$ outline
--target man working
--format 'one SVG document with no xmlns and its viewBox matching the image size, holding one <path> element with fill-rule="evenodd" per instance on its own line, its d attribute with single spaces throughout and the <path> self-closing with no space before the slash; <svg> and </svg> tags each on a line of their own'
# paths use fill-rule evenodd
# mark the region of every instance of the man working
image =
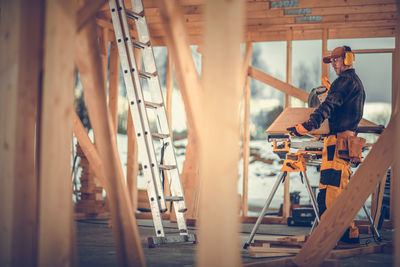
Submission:
<svg viewBox="0 0 400 267">
<path fill-rule="evenodd" d="M 363 114 L 363 108 L 365 100 L 365 92 L 361 81 L 355 72 L 353 67 L 354 55 L 349 46 L 336 47 L 332 52 L 330 56 L 323 58 L 323 63 L 332 63 L 332 66 L 339 77 L 333 82 L 325 100 L 310 116 L 308 121 L 287 129 L 292 136 L 302 136 L 314 129 L 318 129 L 325 119 L 329 119 L 330 134 L 324 138 L 324 146 L 322 156 L 321 175 L 317 200 L 319 209 L 319 215 L 322 216 L 326 209 L 329 209 L 334 201 L 348 182 L 351 172 L 349 161 L 358 161 L 349 154 L 361 154 L 360 145 L 357 152 L 351 149 L 346 149 L 352 145 L 349 140 L 357 139 L 355 132 Z M 353 222 L 340 240 L 349 243 L 359 243 L 359 236 L 358 229 Z"/>
</svg>

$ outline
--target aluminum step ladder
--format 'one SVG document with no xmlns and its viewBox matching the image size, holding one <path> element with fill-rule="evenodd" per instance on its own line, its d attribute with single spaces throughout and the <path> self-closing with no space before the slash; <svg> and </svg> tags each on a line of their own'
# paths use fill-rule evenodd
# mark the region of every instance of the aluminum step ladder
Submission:
<svg viewBox="0 0 400 267">
<path fill-rule="evenodd" d="M 133 11 L 125 9 L 123 0 L 110 0 L 109 5 L 125 84 L 139 150 L 139 158 L 142 164 L 142 168 L 147 184 L 147 192 L 150 204 L 156 236 L 148 238 L 149 247 L 169 243 L 195 242 L 195 236 L 188 232 L 184 214 L 187 209 L 173 145 L 158 74 L 142 1 L 138 0 L 131 0 Z M 166 201 L 171 201 L 175 210 L 179 232 L 175 231 L 175 235 L 166 235 L 162 220 L 161 213 L 167 211 Z M 164 196 L 162 173 L 166 171 L 171 195 Z M 131 36 L 128 24 L 128 19 L 135 22 L 138 40 L 134 40 Z M 137 66 L 134 54 L 134 49 L 139 49 L 142 60 L 142 66 Z M 151 129 L 149 119 L 149 113 L 153 113 L 157 126 L 157 130 Z M 157 161 L 155 149 L 155 142 L 161 145 L 161 160 Z M 146 85 L 152 99 L 146 99 L 143 89 Z"/>
</svg>

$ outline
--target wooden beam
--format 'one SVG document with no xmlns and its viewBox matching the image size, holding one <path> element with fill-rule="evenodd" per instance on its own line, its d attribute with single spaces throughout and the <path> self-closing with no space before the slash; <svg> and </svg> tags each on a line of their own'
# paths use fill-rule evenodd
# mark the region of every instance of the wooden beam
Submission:
<svg viewBox="0 0 400 267">
<path fill-rule="evenodd" d="M 199 197 L 198 183 L 199 163 L 198 157 L 199 153 L 198 132 L 201 112 L 200 108 L 201 100 L 201 88 L 199 78 L 193 60 L 187 37 L 187 33 L 183 19 L 182 14 L 176 1 L 161 1 L 160 6 L 161 16 L 164 23 L 166 33 L 168 33 L 166 37 L 169 51 L 171 51 L 172 59 L 175 65 L 177 82 L 181 93 L 185 109 L 188 135 L 188 143 L 186 147 L 185 161 L 182 168 L 181 179 L 188 209 L 186 213 L 186 218 L 195 218 L 197 215 L 197 209 Z"/>
<path fill-rule="evenodd" d="M 365 159 L 342 192 L 334 202 L 332 207 L 326 211 L 324 216 L 315 230 L 294 260 L 295 264 L 300 266 L 321 264 L 324 259 L 339 239 L 364 203 L 368 196 L 374 189 L 384 173 L 393 161 L 393 140 L 395 140 L 395 131 L 398 114 L 394 114 L 391 119 L 388 126 L 373 147 Z"/>
<path fill-rule="evenodd" d="M 79 34 L 77 42 L 75 46 L 76 52 L 75 62 L 80 73 L 85 94 L 85 100 L 88 109 L 91 122 L 96 139 L 97 148 L 103 163 L 106 182 L 109 192 L 109 201 L 111 210 L 113 234 L 116 246 L 117 254 L 117 258 L 120 266 L 144 266 L 145 262 L 139 234 L 135 217 L 133 216 L 132 207 L 124 180 L 122 168 L 117 149 L 116 139 L 111 126 L 111 117 L 108 110 L 107 105 L 102 67 L 97 44 L 98 42 L 95 22 L 91 20 Z"/>
<path fill-rule="evenodd" d="M 44 46 L 43 79 L 43 87 L 41 105 L 40 137 L 39 190 L 40 194 L 38 238 L 39 242 L 38 266 L 57 266 L 74 265 L 73 260 L 74 251 L 72 241 L 73 232 L 71 188 L 71 176 L 70 172 L 71 164 L 70 153 L 72 137 L 72 131 L 73 89 L 75 77 L 74 54 L 76 27 L 76 10 L 75 1 L 61 0 L 50 0 L 45 2 Z"/>
<path fill-rule="evenodd" d="M 76 22 L 78 32 L 83 28 L 88 21 L 94 18 L 98 10 L 102 7 L 106 5 L 108 1 L 104 0 L 94 0 L 96 1 L 85 2 L 85 5 L 78 10 L 77 13 L 77 24 Z"/>
<path fill-rule="evenodd" d="M 273 87 L 283 92 L 304 102 L 308 102 L 308 93 L 305 91 L 282 81 L 271 76 L 251 66 L 250 68 L 249 66 L 249 76 L 260 81 Z"/>
<path fill-rule="evenodd" d="M 93 171 L 96 177 L 105 189 L 107 193 L 110 191 L 106 187 L 105 178 L 104 174 L 104 170 L 102 162 L 98 152 L 95 146 L 91 141 L 78 115 L 77 115 L 75 111 L 73 113 L 73 132 L 80 146 L 88 161 L 89 161 L 90 167 Z"/>
<path fill-rule="evenodd" d="M 248 210 L 248 171 L 250 151 L 249 142 L 250 144 L 250 107 L 251 93 L 250 80 L 248 77 L 248 69 L 251 65 L 251 61 L 253 48 L 251 42 L 246 43 L 246 51 L 244 59 L 242 73 L 242 77 L 244 84 L 244 104 L 243 141 L 243 170 L 242 193 L 242 201 L 241 205 L 242 209 L 242 216 L 247 216 Z"/>
<path fill-rule="evenodd" d="M 44 3 L 40 0 L 33 1 L 4 1 L 1 5 L 0 28 L 0 111 L 0 211 L 0 266 L 31 266 L 37 262 L 38 192 L 37 161 L 35 161 L 36 145 L 36 127 L 38 103 L 38 97 L 41 90 L 40 78 L 43 58 L 41 51 L 43 44 L 43 34 L 41 28 L 44 22 L 43 11 Z"/>
<path fill-rule="evenodd" d="M 200 166 L 201 193 L 200 200 L 199 233 L 199 246 L 197 256 L 197 265 L 201 267 L 206 266 L 241 266 L 241 261 L 238 243 L 239 239 L 238 203 L 237 198 L 237 169 L 239 158 L 239 150 L 238 143 L 240 138 L 239 133 L 240 126 L 239 105 L 242 92 L 241 75 L 241 55 L 240 44 L 243 39 L 244 9 L 244 4 L 242 0 L 222 1 L 208 0 L 205 10 L 204 67 L 204 75 L 202 79 L 203 89 L 203 104 L 206 108 L 202 109 L 199 133 L 201 149 Z M 217 237 L 219 242 L 215 242 Z"/>
<path fill-rule="evenodd" d="M 138 164 L 138 146 L 135 133 L 132 117 L 130 109 L 130 105 L 128 105 L 127 126 L 128 149 L 127 150 L 127 185 L 129 194 L 132 204 L 132 208 L 133 212 L 136 212 L 138 207 L 138 198 L 137 181 L 139 165 Z"/>
<path fill-rule="evenodd" d="M 327 42 L 329 37 L 328 34 L 328 29 L 326 28 L 324 28 L 322 32 L 322 58 L 328 56 Z M 322 75 L 320 76 L 325 77 L 329 80 L 329 64 L 325 64 L 322 60 L 321 62 L 322 66 L 321 65 Z"/>
<path fill-rule="evenodd" d="M 400 41 L 399 30 L 395 37 L 395 51 L 392 55 L 392 114 L 399 112 L 400 104 L 400 97 L 399 80 L 398 73 L 399 75 L 400 50 L 399 39 Z M 400 178 L 400 164 L 398 164 L 399 158 L 397 153 L 397 161 L 394 161 L 391 167 L 391 171 L 390 176 L 391 176 L 390 183 L 390 218 L 393 222 L 395 216 L 399 216 L 394 213 L 398 210 L 394 204 L 396 200 L 399 200 L 400 191 L 399 188 L 399 184 L 395 180 Z M 395 246 L 400 247 L 400 236 L 398 235 L 399 238 Z M 398 2 L 398 14 L 400 14 L 400 3 Z M 400 18 L 398 15 L 398 28 L 400 25 Z M 399 128 L 397 128 L 397 134 L 399 134 L 400 132 Z M 400 262 L 400 256 L 397 260 L 397 262 Z M 396 195 L 395 191 L 398 190 Z M 397 251 L 400 251 L 399 247 Z"/>
<path fill-rule="evenodd" d="M 171 54 L 172 52 L 168 49 L 167 61 L 166 86 L 166 104 L 167 118 L 169 123 L 171 136 L 173 134 L 172 119 L 172 98 L 174 86 L 173 85 L 173 62 Z"/>
<path fill-rule="evenodd" d="M 117 135 L 118 129 L 118 110 L 119 88 L 119 68 L 120 68 L 118 51 L 117 46 L 115 39 L 111 43 L 110 51 L 109 82 L 109 107 L 114 129 L 115 135 Z"/>
</svg>

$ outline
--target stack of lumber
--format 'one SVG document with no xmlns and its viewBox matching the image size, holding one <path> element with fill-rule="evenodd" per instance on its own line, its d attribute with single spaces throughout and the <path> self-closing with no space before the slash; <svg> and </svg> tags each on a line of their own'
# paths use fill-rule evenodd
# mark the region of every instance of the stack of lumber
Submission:
<svg viewBox="0 0 400 267">
<path fill-rule="evenodd" d="M 254 258 L 282 257 L 289 256 L 293 256 L 298 253 L 303 245 L 307 239 L 308 235 L 302 235 L 298 236 L 294 236 L 277 238 L 277 239 L 272 241 L 270 240 L 255 240 L 253 244 L 246 249 L 250 252 L 249 257 Z"/>
<path fill-rule="evenodd" d="M 97 215 L 107 212 L 106 202 L 103 198 L 102 194 L 103 192 L 103 188 L 98 181 L 93 172 L 86 157 L 78 144 L 76 146 L 77 150 L 77 154 L 80 158 L 80 162 L 79 165 L 82 169 L 80 180 L 81 186 L 78 192 L 81 198 L 75 203 L 75 211 L 78 218 L 98 217 Z"/>
<path fill-rule="evenodd" d="M 248 256 L 252 258 L 262 258 L 285 257 L 294 257 L 300 251 L 302 247 L 305 243 L 307 239 L 308 235 L 302 235 L 300 236 L 294 236 L 278 238 L 274 241 L 266 240 L 255 240 L 253 244 L 246 249 L 251 253 Z M 327 258 L 328 259 L 335 259 L 349 257 L 374 253 L 392 253 L 392 242 L 384 242 L 379 244 L 371 244 L 368 246 L 353 245 L 345 246 L 337 246 L 336 249 L 332 250 Z"/>
</svg>

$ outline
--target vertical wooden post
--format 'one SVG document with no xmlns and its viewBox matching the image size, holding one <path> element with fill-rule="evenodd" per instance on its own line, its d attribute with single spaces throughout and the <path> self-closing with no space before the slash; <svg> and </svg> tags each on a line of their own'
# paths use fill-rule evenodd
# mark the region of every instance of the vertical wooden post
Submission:
<svg viewBox="0 0 400 267">
<path fill-rule="evenodd" d="M 134 213 L 137 211 L 138 205 L 138 192 L 137 188 L 138 166 L 138 147 L 134 128 L 132 118 L 130 111 L 130 105 L 128 105 L 127 128 L 128 147 L 127 154 L 127 185 L 129 194 L 132 204 L 132 209 Z"/>
<path fill-rule="evenodd" d="M 171 53 L 172 53 L 170 49 L 168 49 L 167 62 L 167 67 L 166 88 L 166 104 L 167 118 L 169 123 L 171 136 L 173 134 L 172 119 L 172 105 L 173 85 L 173 64 L 172 57 Z"/>
<path fill-rule="evenodd" d="M 200 142 L 201 146 L 200 169 L 201 188 L 200 203 L 199 234 L 199 245 L 197 259 L 197 266 L 241 266 L 241 261 L 239 247 L 239 238 L 238 233 L 239 229 L 237 191 L 237 178 L 239 155 L 240 123 L 239 106 L 242 89 L 241 78 L 241 60 L 240 43 L 244 37 L 244 2 L 240 0 L 224 1 L 207 0 L 205 5 L 204 60 L 203 93 L 202 98 L 204 107 L 201 113 Z M 224 38 L 220 38 L 223 33 Z"/>
<path fill-rule="evenodd" d="M 398 81 L 399 67 L 399 59 L 400 47 L 399 43 L 400 39 L 399 34 L 399 29 L 395 38 L 396 47 L 395 51 L 392 55 L 392 114 L 399 110 L 400 110 L 399 103 L 399 85 Z M 394 194 L 395 193 L 393 189 L 395 188 L 394 181 L 399 178 L 400 174 L 400 164 L 395 164 L 397 163 L 395 160 L 391 167 L 390 192 L 390 219 L 393 221 L 395 209 L 393 203 L 395 203 Z M 398 3 L 398 9 L 400 6 Z"/>
<path fill-rule="evenodd" d="M 390 218 L 394 221 L 394 229 L 400 229 L 400 185 L 399 176 L 400 168 L 399 164 L 400 158 L 400 142 L 398 137 L 400 133 L 400 118 L 399 114 L 400 106 L 400 84 L 398 78 L 400 70 L 400 33 L 399 29 L 400 25 L 400 4 L 397 0 L 397 16 L 398 16 L 395 47 L 395 52 L 393 56 L 394 60 L 393 66 L 394 70 L 392 77 L 394 79 L 392 89 L 392 115 L 397 114 L 395 133 L 396 138 L 394 140 L 394 157 L 391 172 L 391 188 L 393 188 L 391 195 L 391 209 L 393 209 L 393 217 Z M 393 266 L 400 266 L 400 231 L 395 231 L 394 236 L 394 262 Z"/>
<path fill-rule="evenodd" d="M 97 44 L 96 25 L 92 20 L 80 32 L 78 36 L 78 41 L 75 46 L 77 54 L 75 58 L 76 64 L 81 75 L 83 87 L 85 91 L 85 99 L 96 139 L 97 148 L 103 163 L 106 182 L 109 193 L 108 198 L 111 210 L 113 231 L 117 252 L 118 261 L 120 266 L 144 266 L 145 262 L 139 234 L 135 217 L 133 216 L 132 207 L 127 188 L 125 183 L 117 149 L 116 139 L 111 124 L 111 118 L 107 105 L 102 67 Z"/>
<path fill-rule="evenodd" d="M 114 129 L 116 135 L 118 131 L 118 112 L 119 80 L 119 58 L 117 46 L 115 39 L 111 43 L 110 51 L 109 82 L 109 107 Z"/>
<path fill-rule="evenodd" d="M 290 84 L 291 84 L 292 80 L 292 47 L 293 31 L 291 27 L 287 32 L 287 47 L 286 76 L 286 82 Z M 282 217 L 285 219 L 290 216 L 290 173 L 288 173 L 287 178 L 284 183 L 284 196 L 282 208 Z M 290 96 L 287 94 L 285 94 L 285 108 L 290 106 L 291 105 Z"/>
<path fill-rule="evenodd" d="M 290 84 L 291 84 L 292 76 L 292 47 L 293 31 L 291 27 L 288 31 L 287 29 L 287 52 L 286 50 L 287 55 L 286 60 L 286 82 Z M 290 107 L 291 105 L 290 96 L 287 94 L 285 94 L 285 107 Z"/>
<path fill-rule="evenodd" d="M 0 246 L 0 266 L 37 266 L 37 224 L 38 186 L 35 157 L 35 126 L 37 119 L 38 96 L 41 89 L 40 78 L 40 73 L 42 65 L 42 57 L 41 50 L 43 46 L 43 10 L 44 4 L 42 0 L 33 1 L 2 1 L 0 21 L 0 126 L 0 232 L 1 239 Z"/>
<path fill-rule="evenodd" d="M 322 58 L 326 56 L 328 56 L 327 42 L 328 38 L 328 28 L 323 28 L 322 33 Z M 322 67 L 321 66 L 322 72 L 322 77 L 327 77 L 329 80 L 329 64 L 326 64 L 322 62 L 321 61 Z"/>
<path fill-rule="evenodd" d="M 197 205 L 199 198 L 199 182 L 198 178 L 199 172 L 199 161 L 198 157 L 199 153 L 198 133 L 200 112 L 200 96 L 201 88 L 197 72 L 194 65 L 191 51 L 189 47 L 189 43 L 184 20 L 182 13 L 179 8 L 179 3 L 175 0 L 170 1 L 160 1 L 160 13 L 166 33 L 168 47 L 171 51 L 176 70 L 176 76 L 177 80 L 184 104 L 187 121 L 188 142 L 186 148 L 185 160 L 181 176 L 187 207 L 186 217 L 193 218 L 197 217 Z"/>
<path fill-rule="evenodd" d="M 248 210 L 248 171 L 250 151 L 249 145 L 250 141 L 250 107 L 251 93 L 250 80 L 248 76 L 248 69 L 251 64 L 252 50 L 252 43 L 248 42 L 246 45 L 246 51 L 243 63 L 242 79 L 244 79 L 244 117 L 243 128 L 244 126 L 243 135 L 243 170 L 242 193 L 242 201 L 241 205 L 242 209 L 242 216 L 247 216 Z"/>
<path fill-rule="evenodd" d="M 75 70 L 74 65 L 74 52 L 76 25 L 75 23 L 76 13 L 75 1 L 61 0 L 46 1 L 45 18 L 44 67 L 40 133 L 40 157 L 39 178 L 40 182 L 39 229 L 39 253 L 38 266 L 60 266 L 73 265 L 72 236 L 73 223 L 72 218 L 71 181 L 70 174 L 71 163 L 70 158 L 71 140 L 72 136 L 73 94 Z"/>
</svg>

